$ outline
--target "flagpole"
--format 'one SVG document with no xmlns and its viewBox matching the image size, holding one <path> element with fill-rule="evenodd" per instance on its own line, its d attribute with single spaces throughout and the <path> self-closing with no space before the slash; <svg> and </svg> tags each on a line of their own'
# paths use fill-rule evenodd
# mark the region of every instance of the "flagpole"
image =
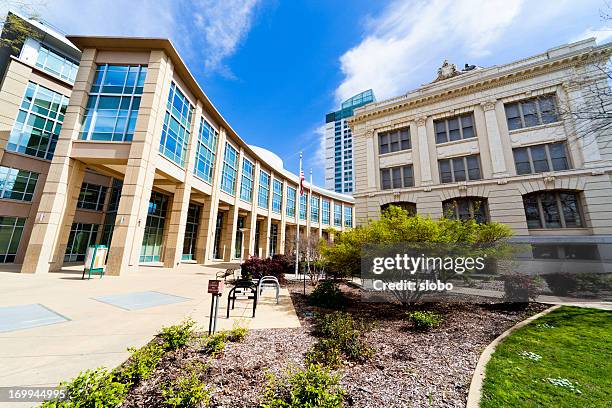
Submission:
<svg viewBox="0 0 612 408">
<path fill-rule="evenodd" d="M 308 235 L 309 239 L 307 245 L 307 255 L 306 253 L 307 261 L 307 270 L 309 274 L 310 272 L 310 249 L 312 240 L 310 238 L 311 231 L 308 231 Z M 310 170 L 310 184 L 309 188 L 310 194 L 309 193 L 310 199 L 311 201 L 312 199 L 312 167 Z M 312 202 L 309 204 L 312 205 Z"/>
<path fill-rule="evenodd" d="M 300 227 L 299 223 L 300 219 L 299 213 L 300 211 L 300 201 L 302 190 L 302 179 L 301 181 L 302 173 L 302 152 L 300 152 L 299 171 L 299 175 L 300 179 L 299 184 L 297 191 L 298 198 L 296 204 L 297 210 L 295 214 L 296 224 L 296 246 L 295 250 L 296 252 L 295 257 L 296 255 L 295 266 L 295 275 L 297 279 L 299 271 L 299 249 Z"/>
</svg>

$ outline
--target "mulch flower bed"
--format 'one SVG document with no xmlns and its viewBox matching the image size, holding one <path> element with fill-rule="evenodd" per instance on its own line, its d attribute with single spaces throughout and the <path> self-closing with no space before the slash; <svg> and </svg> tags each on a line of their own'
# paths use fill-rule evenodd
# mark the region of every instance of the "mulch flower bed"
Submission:
<svg viewBox="0 0 612 408">
<path fill-rule="evenodd" d="M 465 407 L 471 377 L 481 352 L 494 338 L 519 321 L 546 308 L 545 305 L 532 303 L 523 308 L 501 305 L 462 302 L 422 304 L 414 308 L 436 311 L 444 316 L 443 325 L 428 332 L 414 332 L 405 316 L 406 310 L 398 305 L 386 303 L 364 303 L 360 301 L 358 289 L 342 284 L 341 288 L 348 298 L 344 310 L 372 325 L 365 337 L 376 351 L 373 357 L 364 364 L 347 363 L 340 369 L 342 386 L 347 392 L 345 407 Z M 202 352 L 197 344 L 172 352 L 163 358 L 152 377 L 132 390 L 122 407 L 162 407 L 160 385 L 178 376 L 196 360 L 207 364 L 205 378 L 213 394 L 211 406 L 228 408 L 257 407 L 267 381 L 267 373 L 279 374 L 291 366 L 303 366 L 304 355 L 317 340 L 311 333 L 314 314 L 329 311 L 308 305 L 301 283 L 288 283 L 292 300 L 302 324 L 302 328 L 250 330 L 243 343 L 228 343 L 224 351 L 212 358 Z"/>
</svg>

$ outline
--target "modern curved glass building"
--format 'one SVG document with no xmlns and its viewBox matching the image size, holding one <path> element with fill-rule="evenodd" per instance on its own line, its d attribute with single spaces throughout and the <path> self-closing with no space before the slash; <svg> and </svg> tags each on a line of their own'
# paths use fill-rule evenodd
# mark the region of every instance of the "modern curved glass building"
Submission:
<svg viewBox="0 0 612 408">
<path fill-rule="evenodd" d="M 2 70 L 0 133 L 0 262 L 22 264 L 21 272 L 40 273 L 58 269 L 66 262 L 82 262 L 87 246 L 98 242 L 109 246 L 106 274 L 117 275 L 140 263 L 174 267 L 182 262 L 215 263 L 292 252 L 298 226 L 303 237 L 316 236 L 332 240 L 333 232 L 353 226 L 353 198 L 307 184 L 302 196 L 299 192 L 299 177 L 285 169 L 281 159 L 269 151 L 247 144 L 231 127 L 211 102 L 168 39 L 89 37 L 66 37 L 46 25 L 10 13 L 8 18 L 20 19 L 29 27 L 27 38 L 14 49 L 3 49 L 0 61 Z M 6 25 L 2 36 L 12 36 Z"/>
</svg>

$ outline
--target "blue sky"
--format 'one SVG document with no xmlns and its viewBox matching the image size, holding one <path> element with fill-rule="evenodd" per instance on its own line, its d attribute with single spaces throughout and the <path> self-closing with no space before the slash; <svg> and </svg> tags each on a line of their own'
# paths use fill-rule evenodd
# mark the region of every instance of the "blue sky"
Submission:
<svg viewBox="0 0 612 408">
<path fill-rule="evenodd" d="M 324 174 L 321 145 L 321 132 L 325 114 L 337 108 L 340 101 L 362 90 L 373 88 L 379 100 L 399 95 L 432 80 L 444 58 L 460 66 L 466 63 L 488 66 L 501 64 L 542 52 L 551 47 L 595 35 L 600 43 L 612 40 L 612 22 L 601 19 L 601 11 L 610 11 L 603 0 L 544 0 L 538 1 L 512 0 L 441 0 L 343 1 L 327 0 L 309 1 L 287 0 L 133 0 L 129 1 L 31 0 L 29 10 L 36 10 L 43 18 L 69 34 L 152 36 L 170 38 L 176 46 L 205 91 L 232 126 L 249 143 L 272 150 L 284 159 L 285 167 L 297 174 L 299 150 L 304 150 L 306 172 L 313 167 L 315 183 L 323 184 Z M 22 4 L 21 0 L 13 3 L 14 8 Z"/>
</svg>

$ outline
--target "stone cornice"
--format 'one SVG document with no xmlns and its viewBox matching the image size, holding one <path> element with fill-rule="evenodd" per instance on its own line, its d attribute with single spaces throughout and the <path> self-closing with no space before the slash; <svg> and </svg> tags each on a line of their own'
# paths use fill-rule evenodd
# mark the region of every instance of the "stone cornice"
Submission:
<svg viewBox="0 0 612 408">
<path fill-rule="evenodd" d="M 527 79 L 569 67 L 583 65 L 591 62 L 609 58 L 612 53 L 612 44 L 600 47 L 587 49 L 581 52 L 570 54 L 557 58 L 537 62 L 500 73 L 494 73 L 490 75 L 476 78 L 472 81 L 460 83 L 454 88 L 437 89 L 411 98 L 408 94 L 404 97 L 398 97 L 396 102 L 391 101 L 387 104 L 373 110 L 368 110 L 367 106 L 356 111 L 354 116 L 348 120 L 351 126 L 372 119 L 392 113 L 400 112 L 441 101 L 493 88 Z M 365 108 L 363 112 L 358 111 Z"/>
</svg>

